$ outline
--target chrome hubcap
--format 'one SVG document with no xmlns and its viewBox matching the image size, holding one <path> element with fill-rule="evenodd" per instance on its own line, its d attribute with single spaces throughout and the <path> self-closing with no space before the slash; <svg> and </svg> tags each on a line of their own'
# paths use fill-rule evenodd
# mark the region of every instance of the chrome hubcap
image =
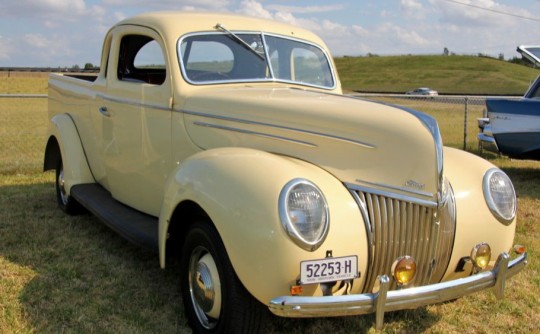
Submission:
<svg viewBox="0 0 540 334">
<path fill-rule="evenodd" d="M 204 262 L 199 262 L 196 269 L 194 283 L 194 287 L 193 291 L 195 300 L 201 308 L 205 313 L 210 311 L 214 303 L 214 288 L 211 275 L 207 266 Z"/>
<path fill-rule="evenodd" d="M 201 325 L 207 329 L 211 329 L 215 327 L 219 318 L 221 310 L 221 286 L 219 276 L 215 262 L 210 253 L 204 247 L 197 247 L 192 253 L 190 260 L 189 271 L 189 284 L 191 299 L 198 319 Z"/>
<path fill-rule="evenodd" d="M 59 192 L 61 201 L 65 206 L 68 202 L 69 196 L 66 191 L 65 186 L 65 184 L 64 173 L 63 168 L 59 170 L 58 177 L 57 183 L 58 181 Z"/>
</svg>

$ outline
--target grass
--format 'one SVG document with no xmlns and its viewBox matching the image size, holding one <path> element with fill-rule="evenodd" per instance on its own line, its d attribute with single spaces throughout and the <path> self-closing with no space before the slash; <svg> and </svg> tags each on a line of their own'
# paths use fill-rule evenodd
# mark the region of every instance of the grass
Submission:
<svg viewBox="0 0 540 334">
<path fill-rule="evenodd" d="M 34 77 L 25 77 L 23 73 L 18 76 L 4 77 L 0 77 L 0 93 L 5 94 L 46 94 L 48 85 L 48 77 L 44 76 Z"/>
<path fill-rule="evenodd" d="M 165 270 L 159 269 L 157 254 L 133 246 L 115 234 L 91 215 L 67 216 L 56 208 L 53 173 L 40 173 L 47 108 L 45 99 L 4 99 L 0 105 L 0 115 L 4 121 L 0 125 L 0 285 L 0 333 L 190 333 L 186 323 L 178 283 L 178 268 L 174 265 Z M 506 299 L 498 302 L 490 291 L 486 291 L 448 303 L 386 314 L 382 333 L 527 333 L 540 332 L 540 265 L 537 260 L 540 247 L 540 162 L 512 160 L 485 153 L 484 157 L 504 169 L 512 178 L 519 197 L 518 222 L 515 242 L 527 245 L 530 258 L 529 267 L 506 283 Z M 362 332 L 375 333 L 373 315 L 316 319 L 291 319 L 271 318 L 266 327 L 267 333 L 339 333 Z M 383 100 L 423 110 L 438 119 L 445 144 L 461 148 L 463 144 L 463 106 L 426 100 L 404 100 L 395 98 Z M 471 106 L 467 149 L 476 152 L 476 117 L 482 113 L 482 106 Z M 28 86 L 26 93 L 43 93 Z"/>
<path fill-rule="evenodd" d="M 85 333 L 89 332 L 110 333 L 188 333 L 178 286 L 178 270 L 174 267 L 163 271 L 158 268 L 157 255 L 131 245 L 115 234 L 89 214 L 70 218 L 56 209 L 52 173 L 35 173 L 20 175 L 0 175 L 0 234 L 2 238 L 0 251 L 0 333 Z M 540 201 L 534 191 L 523 191 L 529 183 L 540 181 L 540 170 L 535 162 L 515 162 L 500 159 L 494 162 L 504 165 L 514 181 L 520 197 L 518 234 L 515 241 L 529 245 L 531 263 L 526 270 L 507 282 L 506 299 L 498 303 L 490 292 L 484 292 L 449 303 L 387 314 L 383 332 L 390 333 L 461 333 L 465 332 L 488 333 L 532 333 L 540 330 L 539 302 L 536 297 L 540 288 L 539 265 L 534 259 L 539 249 L 539 229 L 537 224 L 540 213 Z M 273 318 L 267 326 L 269 333 L 326 333 L 374 332 L 372 315 L 367 316 L 302 320 Z"/>
<path fill-rule="evenodd" d="M 90 215 L 71 217 L 65 215 L 56 209 L 52 173 L 45 174 L 5 175 L 0 176 L 1 192 L 0 229 L 3 240 L 0 244 L 0 302 L 1 308 L 0 333 L 34 332 L 43 333 L 71 332 L 76 333 L 96 332 L 101 333 L 143 333 L 155 332 L 172 333 L 185 328 L 177 283 L 177 275 L 173 275 L 174 270 L 164 271 L 158 268 L 157 256 L 139 249 L 120 239 Z"/>
<path fill-rule="evenodd" d="M 9 174 L 26 172 L 38 169 L 42 166 L 42 159 L 45 145 L 44 138 L 46 132 L 47 120 L 47 100 L 42 98 L 36 99 L 10 98 L 2 98 L 0 105 L 0 116 L 2 120 L 2 126 L 0 126 L 0 153 L 2 157 L 0 161 L 0 174 Z"/>
<path fill-rule="evenodd" d="M 540 74 L 540 70 L 490 58 L 467 56 L 386 56 L 384 57 L 356 57 L 336 58 L 335 62 L 342 81 L 343 88 L 350 91 L 375 92 L 389 92 L 402 93 L 420 87 L 429 87 L 445 94 L 523 95 L 531 82 Z"/>
</svg>

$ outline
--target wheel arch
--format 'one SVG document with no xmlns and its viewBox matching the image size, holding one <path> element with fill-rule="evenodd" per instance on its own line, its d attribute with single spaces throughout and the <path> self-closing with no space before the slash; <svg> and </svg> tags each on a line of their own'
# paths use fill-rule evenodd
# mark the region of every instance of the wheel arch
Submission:
<svg viewBox="0 0 540 334">
<path fill-rule="evenodd" d="M 86 155 L 75 122 L 69 114 L 65 113 L 56 115 L 50 120 L 48 131 L 49 135 L 47 141 L 44 158 L 44 171 L 55 169 L 58 158 L 62 159 L 64 169 L 66 189 L 68 193 L 72 185 L 86 183 L 94 183 L 95 181 L 88 163 Z"/>
<path fill-rule="evenodd" d="M 243 148 L 219 148 L 198 153 L 182 162 L 166 181 L 163 205 L 160 213 L 158 238 L 160 257 L 160 265 L 164 267 L 174 244 L 184 235 L 194 214 L 205 215 L 219 233 L 235 271 L 243 285 L 260 301 L 264 303 L 277 295 L 288 294 L 291 285 L 296 281 L 300 260 L 325 258 L 328 246 L 337 254 L 356 254 L 367 252 L 365 227 L 356 202 L 343 183 L 323 169 L 307 162 L 258 150 Z M 297 246 L 284 229 L 280 219 L 278 205 L 281 192 L 287 183 L 296 178 L 307 179 L 316 184 L 326 196 L 333 224 L 323 246 L 311 253 Z M 353 238 L 357 243 L 339 242 L 344 238 Z M 359 268 L 366 265 L 360 258 Z"/>
<path fill-rule="evenodd" d="M 184 200 L 177 205 L 171 215 L 167 230 L 166 245 L 165 244 L 166 254 L 165 254 L 168 258 L 178 255 L 181 249 L 187 233 L 190 227 L 199 219 L 196 218 L 203 218 L 208 221 L 213 223 L 207 213 L 203 209 L 202 207 L 192 200 Z M 160 259 L 162 267 L 165 267 L 165 257 Z"/>
<path fill-rule="evenodd" d="M 43 171 L 53 170 L 57 167 L 56 164 L 59 158 L 61 158 L 61 153 L 59 144 L 57 138 L 52 134 L 47 141 L 44 156 L 44 160 Z"/>
</svg>

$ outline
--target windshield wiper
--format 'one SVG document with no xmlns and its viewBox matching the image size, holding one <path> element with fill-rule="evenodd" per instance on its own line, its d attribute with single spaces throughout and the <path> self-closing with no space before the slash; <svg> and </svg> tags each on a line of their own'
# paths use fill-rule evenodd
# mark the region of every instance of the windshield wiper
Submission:
<svg viewBox="0 0 540 334">
<path fill-rule="evenodd" d="M 247 43 L 241 38 L 237 35 L 223 26 L 221 23 L 217 23 L 215 27 L 215 29 L 221 30 L 227 33 L 242 45 L 257 56 L 264 61 L 266 60 L 264 56 Z"/>
</svg>

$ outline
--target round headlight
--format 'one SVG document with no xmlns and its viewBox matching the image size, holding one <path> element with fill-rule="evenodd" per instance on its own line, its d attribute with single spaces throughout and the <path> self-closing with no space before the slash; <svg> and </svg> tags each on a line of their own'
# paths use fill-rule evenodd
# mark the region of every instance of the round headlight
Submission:
<svg viewBox="0 0 540 334">
<path fill-rule="evenodd" d="M 321 191 L 312 183 L 303 179 L 295 179 L 286 184 L 281 192 L 279 200 L 279 212 L 282 224 L 285 230 L 296 244 L 306 250 L 313 251 L 317 249 L 322 243 L 327 235 L 329 222 L 329 215 L 327 203 Z"/>
<path fill-rule="evenodd" d="M 494 168 L 489 170 L 484 177 L 484 195 L 488 206 L 497 219 L 503 224 L 508 225 L 513 221 L 516 215 L 517 204 L 515 191 L 509 178 L 505 173 L 498 169 Z"/>
</svg>

